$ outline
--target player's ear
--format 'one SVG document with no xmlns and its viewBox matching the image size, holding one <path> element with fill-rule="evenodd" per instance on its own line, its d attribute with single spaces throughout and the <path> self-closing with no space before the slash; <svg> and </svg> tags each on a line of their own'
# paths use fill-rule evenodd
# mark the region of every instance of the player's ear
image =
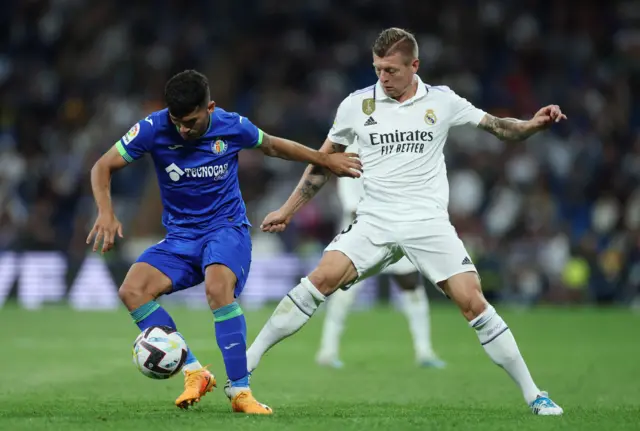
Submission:
<svg viewBox="0 0 640 431">
<path fill-rule="evenodd" d="M 413 72 L 416 73 L 419 67 L 419 63 L 420 63 L 419 59 L 415 58 L 417 59 L 413 59 L 411 65 Z"/>
<path fill-rule="evenodd" d="M 210 101 L 207 106 L 207 110 L 209 113 L 209 114 L 213 112 L 215 108 L 215 103 L 214 101 Z"/>
</svg>

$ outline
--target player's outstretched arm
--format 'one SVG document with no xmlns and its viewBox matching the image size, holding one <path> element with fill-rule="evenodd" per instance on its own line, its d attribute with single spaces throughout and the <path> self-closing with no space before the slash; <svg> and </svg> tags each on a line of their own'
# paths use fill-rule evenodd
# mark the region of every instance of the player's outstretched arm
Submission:
<svg viewBox="0 0 640 431">
<path fill-rule="evenodd" d="M 351 177 L 355 178 L 359 177 L 362 166 L 356 153 L 329 153 L 325 151 L 317 151 L 293 141 L 265 134 L 263 136 L 261 145 L 258 148 L 262 150 L 265 155 L 272 157 L 276 157 L 288 160 L 311 163 L 312 165 L 327 169 L 332 173 L 340 177 Z"/>
<path fill-rule="evenodd" d="M 280 209 L 267 215 L 265 219 L 260 226 L 263 231 L 272 233 L 284 231 L 294 214 L 317 194 L 320 189 L 324 186 L 331 176 L 331 171 L 325 168 L 315 165 L 309 165 L 305 171 L 297 187 Z M 334 143 L 327 139 L 324 143 L 319 152 L 330 155 L 335 154 L 345 154 L 345 146 Z"/>
<path fill-rule="evenodd" d="M 482 119 L 478 125 L 478 127 L 491 133 L 500 139 L 506 141 L 520 141 L 525 140 L 532 135 L 551 126 L 553 124 L 567 118 L 557 105 L 549 105 L 542 108 L 536 113 L 532 119 L 525 121 L 512 118 L 500 118 L 487 114 Z"/>
<path fill-rule="evenodd" d="M 113 246 L 115 239 L 116 231 L 120 237 L 123 237 L 121 224 L 115 215 L 111 199 L 110 189 L 111 177 L 113 172 L 122 168 L 127 165 L 127 161 L 122 157 L 117 148 L 114 145 L 110 150 L 101 157 L 94 165 L 91 170 L 91 184 L 94 197 L 98 210 L 98 215 L 94 225 L 86 240 L 89 245 L 94 237 L 93 251 L 97 251 L 101 239 L 103 242 L 102 253 L 110 250 Z"/>
</svg>

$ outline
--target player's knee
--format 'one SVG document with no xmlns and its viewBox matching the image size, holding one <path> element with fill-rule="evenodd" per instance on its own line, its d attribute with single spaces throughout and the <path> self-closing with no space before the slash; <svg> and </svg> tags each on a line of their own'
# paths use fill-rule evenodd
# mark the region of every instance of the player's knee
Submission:
<svg viewBox="0 0 640 431">
<path fill-rule="evenodd" d="M 352 262 L 347 256 L 340 252 L 334 251 L 330 251 L 324 255 L 320 263 L 308 277 L 311 282 L 323 295 L 327 296 L 331 294 L 339 288 L 355 280 L 358 274 Z"/>
<path fill-rule="evenodd" d="M 480 281 L 476 273 L 469 272 L 467 273 L 459 274 L 446 281 L 442 287 L 445 292 L 458 306 L 465 318 L 469 321 L 473 320 L 484 312 L 488 304 L 482 293 Z"/>
<path fill-rule="evenodd" d="M 471 284 L 466 287 L 467 292 L 465 296 L 465 301 L 459 304 L 461 312 L 468 321 L 471 321 L 481 315 L 487 308 L 488 304 L 482 293 L 478 282 L 477 284 Z"/>
<path fill-rule="evenodd" d="M 123 304 L 130 310 L 133 310 L 143 305 L 148 302 L 156 299 L 159 295 L 153 292 L 153 290 L 143 284 L 136 283 L 125 280 L 118 290 L 118 295 Z"/>
<path fill-rule="evenodd" d="M 328 273 L 328 271 L 320 268 L 316 268 L 308 277 L 309 280 L 316 288 L 319 291 L 324 295 L 327 296 L 334 292 L 339 287 L 335 275 Z"/>
<path fill-rule="evenodd" d="M 210 307 L 213 310 L 223 307 L 230 304 L 234 301 L 234 285 L 224 280 L 214 280 L 205 284 L 205 287 L 207 299 Z"/>
<path fill-rule="evenodd" d="M 471 321 L 479 316 L 486 310 L 489 305 L 486 300 L 480 292 L 479 294 L 473 295 L 467 304 L 467 306 L 461 309 L 462 313 L 468 321 Z"/>
<path fill-rule="evenodd" d="M 205 290 L 208 302 L 212 311 L 230 304 L 235 300 L 234 292 L 237 281 L 237 277 L 231 269 L 224 265 L 218 264 L 214 264 L 207 267 L 205 274 Z"/>
</svg>

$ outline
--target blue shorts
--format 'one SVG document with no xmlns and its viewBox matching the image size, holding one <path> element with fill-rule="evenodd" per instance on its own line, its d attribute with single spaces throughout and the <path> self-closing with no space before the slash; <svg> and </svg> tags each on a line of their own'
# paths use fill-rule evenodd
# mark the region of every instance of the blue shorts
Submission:
<svg viewBox="0 0 640 431">
<path fill-rule="evenodd" d="M 240 295 L 245 285 L 250 270 L 252 246 L 248 226 L 225 226 L 203 235 L 187 238 L 170 233 L 163 241 L 149 248 L 135 262 L 144 262 L 156 268 L 169 277 L 172 282 L 172 288 L 171 293 L 198 285 L 203 282 L 206 267 L 212 264 L 220 264 L 229 267 L 237 277 L 237 281 L 234 291 L 235 298 Z"/>
</svg>

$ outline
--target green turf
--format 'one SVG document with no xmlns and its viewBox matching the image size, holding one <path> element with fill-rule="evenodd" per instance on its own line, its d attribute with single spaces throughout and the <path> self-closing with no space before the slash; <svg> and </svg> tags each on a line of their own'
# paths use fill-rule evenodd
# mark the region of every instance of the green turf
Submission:
<svg viewBox="0 0 640 431">
<path fill-rule="evenodd" d="M 267 355 L 251 381 L 257 398 L 275 408 L 274 417 L 248 417 L 231 413 L 222 389 L 210 394 L 194 409 L 185 413 L 172 405 L 181 388 L 181 377 L 166 381 L 154 381 L 139 374 L 130 360 L 131 344 L 138 332 L 126 313 L 84 313 L 55 308 L 31 313 L 10 307 L 0 311 L 0 325 L 5 335 L 1 350 L 0 405 L 0 430 L 218 430 L 233 427 L 243 430 L 367 430 L 371 429 L 426 430 L 640 430 L 640 317 L 625 310 L 582 310 L 548 309 L 522 312 L 502 310 L 539 385 L 566 409 L 563 417 L 536 417 L 531 414 L 511 380 L 487 359 L 474 334 L 452 308 L 435 307 L 433 314 L 435 347 L 450 366 L 441 371 L 414 368 L 409 335 L 402 315 L 387 309 L 352 314 L 344 340 L 343 357 L 348 367 L 340 371 L 317 368 L 313 362 L 320 330 L 321 315 L 290 340 L 284 342 Z M 212 363 L 222 388 L 224 372 L 213 334 L 213 318 L 208 311 L 172 310 L 172 314 L 201 362 Z M 248 313 L 251 340 L 269 315 L 265 312 Z"/>
</svg>

